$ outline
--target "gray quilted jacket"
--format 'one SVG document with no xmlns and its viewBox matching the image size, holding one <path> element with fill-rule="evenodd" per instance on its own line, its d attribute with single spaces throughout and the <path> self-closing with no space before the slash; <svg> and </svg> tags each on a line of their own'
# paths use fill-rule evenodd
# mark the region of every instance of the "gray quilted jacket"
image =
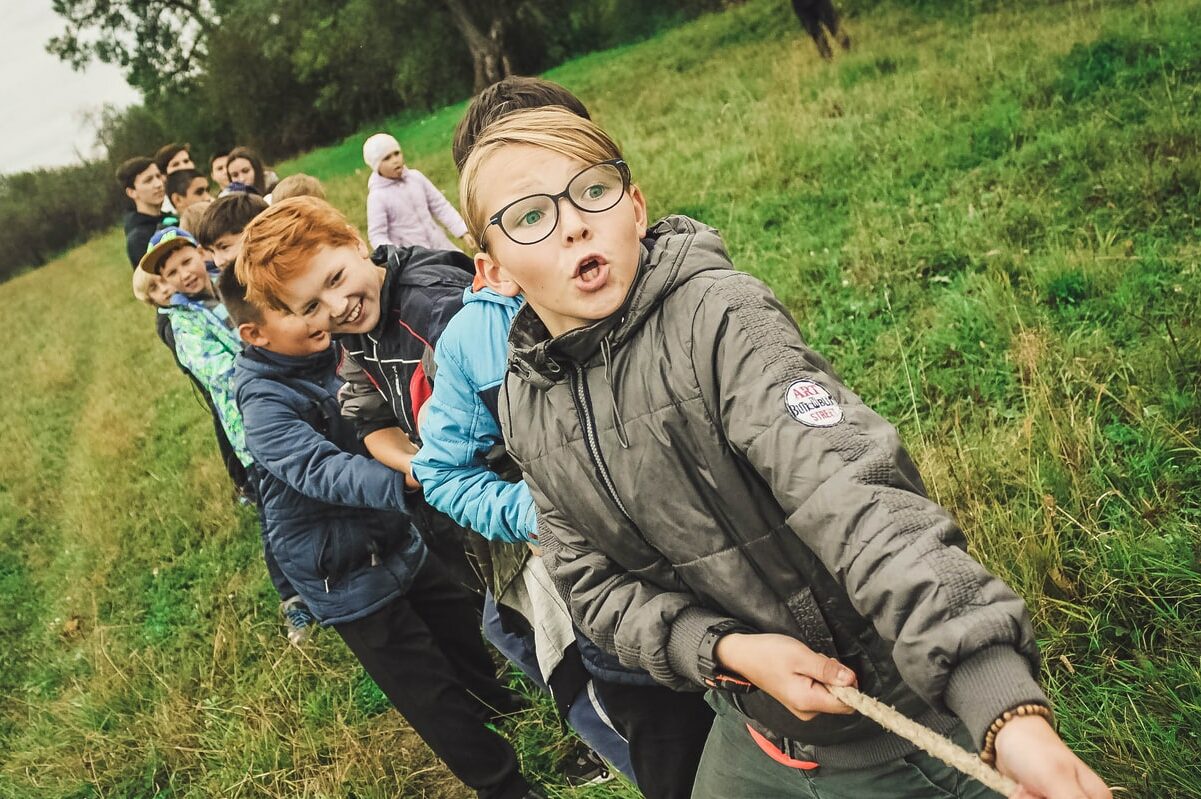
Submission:
<svg viewBox="0 0 1201 799">
<path fill-rule="evenodd" d="M 584 634 L 631 666 L 641 666 L 662 683 L 685 691 L 699 687 L 698 646 L 708 626 L 731 618 L 763 632 L 789 634 L 853 667 L 862 689 L 932 727 L 947 732 L 961 719 L 980 746 L 988 724 L 1012 705 L 1047 701 L 1035 681 L 1038 653 L 1023 600 L 966 554 L 962 532 L 948 512 L 931 501 L 894 428 L 845 387 L 822 357 L 806 346 L 788 313 L 763 282 L 733 269 L 717 231 L 678 215 L 655 224 L 645 241 L 640 273 L 622 309 L 606 320 L 552 339 L 528 304 L 515 318 L 510 337 L 512 352 L 500 412 L 509 453 L 520 463 L 536 502 L 546 563 Z M 803 723 L 761 691 L 729 698 L 759 730 L 792 740 L 793 752 L 831 767 L 868 765 L 907 754 L 912 748 L 860 716 L 821 716 Z"/>
</svg>

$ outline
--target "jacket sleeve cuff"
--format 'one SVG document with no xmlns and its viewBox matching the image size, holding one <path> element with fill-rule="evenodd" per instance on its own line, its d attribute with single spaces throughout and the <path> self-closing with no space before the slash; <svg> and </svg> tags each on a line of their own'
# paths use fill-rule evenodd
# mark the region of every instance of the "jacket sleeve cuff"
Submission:
<svg viewBox="0 0 1201 799">
<path fill-rule="evenodd" d="M 723 622 L 734 620 L 730 617 L 715 613 L 698 606 L 691 606 L 681 611 L 672 624 L 667 647 L 667 654 L 669 665 L 675 673 L 698 685 L 703 685 L 703 678 L 699 670 L 699 653 L 702 640 L 709 628 Z"/>
<path fill-rule="evenodd" d="M 386 428 L 398 426 L 394 419 L 377 419 L 375 420 L 359 420 L 356 424 L 356 430 L 358 438 L 361 441 L 373 433 Z"/>
<path fill-rule="evenodd" d="M 992 723 L 1006 711 L 1023 704 L 1039 704 L 1050 707 L 1050 703 L 1032 674 L 1029 661 L 1009 645 L 996 645 L 982 649 L 963 661 L 952 672 L 946 687 L 945 702 L 949 709 L 963 721 L 978 751 L 983 745 L 985 734 Z"/>
<path fill-rule="evenodd" d="M 518 533 L 525 536 L 525 540 L 531 540 L 536 541 L 538 537 L 537 510 L 535 504 L 527 493 L 524 498 L 527 500 L 527 505 L 521 517 Z"/>
</svg>

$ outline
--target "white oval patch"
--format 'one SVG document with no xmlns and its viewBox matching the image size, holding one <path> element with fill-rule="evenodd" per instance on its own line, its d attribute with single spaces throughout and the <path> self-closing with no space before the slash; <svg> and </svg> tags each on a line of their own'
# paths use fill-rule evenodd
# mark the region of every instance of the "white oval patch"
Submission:
<svg viewBox="0 0 1201 799">
<path fill-rule="evenodd" d="M 837 424 L 843 420 L 843 411 L 824 387 L 811 380 L 799 380 L 792 383 L 785 391 L 785 403 L 790 414 L 798 421 L 806 425 L 816 427 L 830 427 Z"/>
</svg>

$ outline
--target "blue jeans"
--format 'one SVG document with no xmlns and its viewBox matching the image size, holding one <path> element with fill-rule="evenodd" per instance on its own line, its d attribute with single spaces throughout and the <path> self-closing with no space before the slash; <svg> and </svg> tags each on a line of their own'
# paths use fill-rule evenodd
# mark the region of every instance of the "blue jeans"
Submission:
<svg viewBox="0 0 1201 799">
<path fill-rule="evenodd" d="M 612 766 L 632 781 L 637 783 L 631 763 L 628 742 L 612 727 L 605 710 L 590 681 L 571 705 L 566 721 L 585 743 L 599 754 Z M 540 671 L 532 640 L 503 630 L 494 598 L 490 591 L 485 597 L 483 615 L 484 636 L 507 660 L 515 665 L 544 691 L 549 690 Z"/>
</svg>

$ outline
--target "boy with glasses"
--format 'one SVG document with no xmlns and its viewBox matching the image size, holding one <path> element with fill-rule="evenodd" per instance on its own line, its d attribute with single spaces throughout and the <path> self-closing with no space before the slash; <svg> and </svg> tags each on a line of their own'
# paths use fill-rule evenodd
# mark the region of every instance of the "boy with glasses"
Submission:
<svg viewBox="0 0 1201 799">
<path fill-rule="evenodd" d="M 804 344 L 794 323 L 764 283 L 734 270 L 716 231 L 685 217 L 670 217 L 648 227 L 645 201 L 613 140 L 598 127 L 558 108 L 516 112 L 485 129 L 467 160 L 460 183 L 466 222 L 482 246 L 475 266 L 498 294 L 527 298 L 510 331 L 510 371 L 501 393 L 500 414 L 510 455 L 519 463 L 537 505 L 539 537 L 546 562 L 585 635 L 680 691 L 709 687 L 717 715 L 697 777 L 694 797 L 981 797 L 993 794 L 842 705 L 823 686 L 853 684 L 927 726 L 978 748 L 1031 797 L 1109 799 L 1110 791 L 1058 738 L 1037 681 L 1037 648 L 1022 599 L 965 554 L 961 531 L 947 512 L 930 501 L 894 429 L 841 385 L 824 359 Z"/>
</svg>

